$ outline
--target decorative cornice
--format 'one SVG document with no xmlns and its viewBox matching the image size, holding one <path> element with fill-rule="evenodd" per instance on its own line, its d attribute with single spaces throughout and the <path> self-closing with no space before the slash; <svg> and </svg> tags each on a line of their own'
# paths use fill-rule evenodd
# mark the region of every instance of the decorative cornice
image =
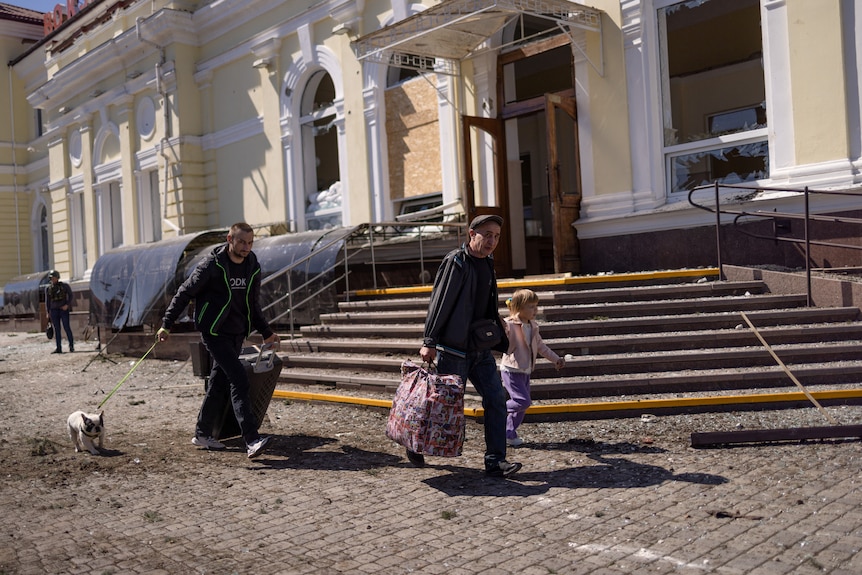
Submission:
<svg viewBox="0 0 862 575">
<path fill-rule="evenodd" d="M 161 9 L 152 16 L 140 22 L 141 33 L 144 39 L 162 46 L 174 44 L 183 44 L 197 46 L 199 42 L 198 36 L 194 28 L 193 15 L 189 12 L 167 9 Z"/>
<path fill-rule="evenodd" d="M 156 48 L 150 43 L 138 39 L 134 26 L 99 46 L 64 66 L 47 81 L 36 89 L 31 90 L 27 98 L 31 106 L 48 109 L 64 104 L 70 96 L 88 93 L 92 87 L 114 75 L 133 68 L 139 62 L 152 56 Z M 191 28 L 190 14 L 170 10 L 162 10 L 152 17 L 140 23 L 143 38 L 162 46 L 174 43 L 194 43 L 195 36 Z"/>
<path fill-rule="evenodd" d="M 282 4 L 285 0 L 256 0 L 252 2 L 245 0 L 216 0 L 196 10 L 193 15 L 193 20 L 201 42 L 205 44 L 214 41 L 228 30 L 235 29 L 243 24 L 268 13 Z"/>
</svg>

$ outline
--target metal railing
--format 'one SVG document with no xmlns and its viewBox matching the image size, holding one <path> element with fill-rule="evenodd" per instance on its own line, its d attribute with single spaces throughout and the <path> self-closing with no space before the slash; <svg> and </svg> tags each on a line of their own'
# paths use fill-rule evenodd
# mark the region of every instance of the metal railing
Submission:
<svg viewBox="0 0 862 575">
<path fill-rule="evenodd" d="M 349 302 L 351 290 L 350 281 L 351 263 L 367 253 L 367 263 L 371 266 L 373 289 L 378 289 L 377 279 L 379 262 L 377 251 L 397 240 L 404 246 L 415 240 L 418 245 L 418 257 L 395 262 L 401 264 L 415 263 L 424 271 L 426 262 L 425 244 L 431 236 L 443 240 L 444 245 L 452 244 L 452 248 L 461 244 L 466 228 L 466 223 L 409 221 L 411 222 L 381 222 L 370 224 L 363 224 L 350 228 L 336 228 L 320 238 L 307 254 L 263 279 L 262 286 L 282 278 L 286 278 L 287 286 L 286 293 L 262 307 L 265 312 L 287 301 L 287 309 L 269 320 L 274 324 L 285 318 L 290 327 L 290 336 L 294 337 L 296 310 L 342 282 L 344 298 Z M 342 256 L 334 258 L 331 266 L 322 269 L 312 276 L 307 274 L 305 281 L 293 286 L 293 272 L 327 250 L 339 246 Z M 314 290 L 299 300 L 294 300 L 294 294 L 310 288 Z M 322 277 L 328 277 L 331 273 L 331 278 L 324 285 L 312 287 Z"/>
<path fill-rule="evenodd" d="M 752 238 L 791 243 L 802 245 L 805 263 L 807 294 L 807 305 L 812 307 L 811 245 L 854 250 L 862 250 L 862 245 L 839 243 L 811 239 L 811 222 L 821 222 L 855 224 L 862 224 L 862 219 L 839 216 L 812 214 L 810 210 L 810 199 L 811 195 L 834 196 L 850 196 L 862 199 L 862 191 L 838 191 L 812 190 L 807 187 L 800 189 L 769 187 L 757 187 L 716 183 L 695 187 L 689 191 L 688 200 L 692 206 L 716 214 L 716 248 L 720 278 L 724 279 L 722 268 L 723 258 L 722 254 L 721 215 L 734 215 L 733 225 L 739 232 Z M 804 202 L 804 208 L 802 213 L 753 210 L 735 210 L 721 207 L 720 190 L 741 190 L 751 194 L 762 192 L 787 192 L 800 195 Z M 741 218 L 755 218 L 773 221 L 775 232 L 772 236 L 753 233 L 740 227 Z M 803 238 L 777 235 L 780 220 L 801 220 L 803 224 Z M 692 198 L 697 191 L 714 189 L 714 207 L 697 203 Z"/>
</svg>

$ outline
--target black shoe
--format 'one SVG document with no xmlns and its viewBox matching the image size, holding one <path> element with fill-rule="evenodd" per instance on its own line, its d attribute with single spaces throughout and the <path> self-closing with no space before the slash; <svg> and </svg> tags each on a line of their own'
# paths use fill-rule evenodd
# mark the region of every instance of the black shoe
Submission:
<svg viewBox="0 0 862 575">
<path fill-rule="evenodd" d="M 69 351 L 70 352 L 74 352 L 75 350 L 74 351 L 74 346 L 70 346 Z"/>
<path fill-rule="evenodd" d="M 522 467 L 522 463 L 511 463 L 502 459 L 495 468 L 486 468 L 486 474 L 495 477 L 508 477 L 519 471 Z"/>
<path fill-rule="evenodd" d="M 407 449 L 406 454 L 408 459 L 415 467 L 419 468 L 423 468 L 425 465 L 424 455 L 420 454 Z"/>
<path fill-rule="evenodd" d="M 61 349 L 56 349 L 51 353 L 55 354 L 59 354 L 63 353 Z"/>
</svg>

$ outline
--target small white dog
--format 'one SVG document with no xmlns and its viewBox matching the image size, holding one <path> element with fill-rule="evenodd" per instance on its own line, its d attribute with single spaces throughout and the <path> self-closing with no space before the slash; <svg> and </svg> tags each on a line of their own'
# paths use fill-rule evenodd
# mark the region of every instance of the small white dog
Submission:
<svg viewBox="0 0 862 575">
<path fill-rule="evenodd" d="M 71 414 L 68 419 L 69 435 L 75 446 L 75 451 L 79 452 L 87 449 L 92 455 L 99 455 L 103 444 L 103 439 L 105 431 L 103 411 L 98 414 L 88 414 L 80 410 Z M 98 441 L 98 450 L 95 444 L 96 438 Z"/>
</svg>

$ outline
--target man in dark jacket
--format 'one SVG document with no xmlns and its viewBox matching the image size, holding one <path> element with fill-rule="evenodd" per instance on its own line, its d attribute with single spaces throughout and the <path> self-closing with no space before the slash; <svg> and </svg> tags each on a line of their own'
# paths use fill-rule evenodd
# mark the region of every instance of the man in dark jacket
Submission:
<svg viewBox="0 0 862 575">
<path fill-rule="evenodd" d="M 259 301 L 261 268 L 252 249 L 254 237 L 253 229 L 247 223 L 237 223 L 230 227 L 226 245 L 215 248 L 196 268 L 191 275 L 180 287 L 166 310 L 158 336 L 160 341 L 166 340 L 170 330 L 191 300 L 195 300 L 195 327 L 200 331 L 203 344 L 213 358 L 213 367 L 209 380 L 209 385 L 199 413 L 193 444 L 207 449 L 220 450 L 226 447 L 212 436 L 216 419 L 230 400 L 246 446 L 248 458 L 254 458 L 262 452 L 270 437 L 259 436 L 257 420 L 250 406 L 248 376 L 239 358 L 245 340 L 253 329 L 257 330 L 267 343 L 273 343 L 278 348 L 279 340 L 264 318 Z"/>
<path fill-rule="evenodd" d="M 73 300 L 72 290 L 68 284 L 59 281 L 60 273 L 56 270 L 52 270 L 49 275 L 51 284 L 46 288 L 46 304 L 48 308 L 56 342 L 56 349 L 53 353 L 62 353 L 61 340 L 61 324 L 65 331 L 69 345 L 69 351 L 74 353 L 74 343 L 72 330 L 70 324 L 70 316 Z"/>
<path fill-rule="evenodd" d="M 469 242 L 446 255 L 438 270 L 433 286 L 420 355 L 425 362 L 433 362 L 439 356 L 437 366 L 438 374 L 458 374 L 465 383 L 468 377 L 481 396 L 485 415 L 484 430 L 486 449 L 484 461 L 486 474 L 506 478 L 521 469 L 521 464 L 506 461 L 506 397 L 493 355 L 489 349 L 475 349 L 470 337 L 470 324 L 480 319 L 492 319 L 500 325 L 496 277 L 494 271 L 492 253 L 499 243 L 503 219 L 496 215 L 482 215 L 473 219 L 468 230 Z M 407 450 L 408 458 L 415 466 L 424 466 L 424 456 Z M 500 342 L 505 351 L 509 342 Z"/>
</svg>

